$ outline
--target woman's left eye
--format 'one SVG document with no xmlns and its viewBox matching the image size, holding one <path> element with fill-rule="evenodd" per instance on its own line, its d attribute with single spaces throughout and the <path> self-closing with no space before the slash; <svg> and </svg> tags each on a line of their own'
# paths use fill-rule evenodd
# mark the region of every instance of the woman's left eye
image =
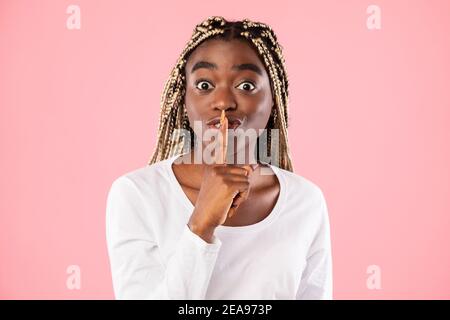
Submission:
<svg viewBox="0 0 450 320">
<path fill-rule="evenodd" d="M 245 91 L 251 91 L 255 89 L 255 87 L 253 83 L 246 81 L 242 83 L 236 88 L 238 88 Z"/>
</svg>

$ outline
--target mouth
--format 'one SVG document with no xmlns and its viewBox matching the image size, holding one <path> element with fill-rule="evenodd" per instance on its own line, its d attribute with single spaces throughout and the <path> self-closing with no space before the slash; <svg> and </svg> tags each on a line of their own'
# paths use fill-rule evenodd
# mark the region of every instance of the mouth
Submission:
<svg viewBox="0 0 450 320">
<path fill-rule="evenodd" d="M 236 117 L 232 116 L 228 117 L 227 116 L 228 122 L 228 129 L 230 129 L 234 130 L 241 126 L 243 122 L 242 120 Z M 206 122 L 206 126 L 211 129 L 220 129 L 220 117 L 216 117 Z"/>
</svg>

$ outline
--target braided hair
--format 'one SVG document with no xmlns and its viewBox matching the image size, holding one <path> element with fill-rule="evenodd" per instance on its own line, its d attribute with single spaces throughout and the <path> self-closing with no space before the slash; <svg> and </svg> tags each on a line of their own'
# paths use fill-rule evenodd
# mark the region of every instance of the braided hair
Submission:
<svg viewBox="0 0 450 320">
<path fill-rule="evenodd" d="M 263 23 L 253 22 L 247 19 L 240 21 L 230 22 L 219 16 L 213 16 L 205 20 L 196 26 L 190 39 L 182 52 L 165 85 L 161 98 L 161 105 L 160 116 L 156 147 L 151 158 L 148 163 L 149 165 L 180 153 L 187 141 L 193 148 L 195 134 L 190 126 L 184 100 L 186 89 L 185 67 L 190 54 L 203 42 L 210 39 L 221 39 L 225 40 L 244 39 L 253 46 L 264 65 L 269 76 L 274 102 L 270 117 L 267 124 L 267 140 L 263 147 L 267 154 L 271 155 L 272 145 L 270 129 L 279 129 L 279 151 L 277 155 L 279 167 L 292 172 L 293 170 L 288 147 L 288 82 L 282 48 L 277 41 L 277 38 L 271 27 Z M 191 135 L 185 142 L 186 136 L 181 134 L 179 129 L 187 130 Z M 258 136 L 258 148 L 260 147 Z"/>
</svg>

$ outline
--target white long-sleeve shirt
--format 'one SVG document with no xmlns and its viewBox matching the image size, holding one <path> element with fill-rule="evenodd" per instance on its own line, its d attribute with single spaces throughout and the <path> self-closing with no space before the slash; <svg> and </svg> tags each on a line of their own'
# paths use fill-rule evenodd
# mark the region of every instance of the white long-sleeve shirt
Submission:
<svg viewBox="0 0 450 320">
<path fill-rule="evenodd" d="M 280 192 L 274 208 L 266 218 L 252 225 L 234 227 L 221 225 L 216 228 L 212 243 L 208 243 L 190 230 L 187 224 L 194 207 L 178 182 L 171 165 L 178 156 L 173 157 L 129 172 L 119 177 L 113 182 L 108 194 L 106 214 L 106 234 L 115 298 L 120 299 L 314 299 L 332 299 L 332 262 L 329 221 L 326 201 L 320 188 L 304 177 L 271 165 L 280 183 Z"/>
</svg>

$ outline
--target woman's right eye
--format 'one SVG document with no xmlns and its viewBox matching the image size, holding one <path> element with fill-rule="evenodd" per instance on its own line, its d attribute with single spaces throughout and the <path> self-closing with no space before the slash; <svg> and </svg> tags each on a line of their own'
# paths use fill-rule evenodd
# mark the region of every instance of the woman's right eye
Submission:
<svg viewBox="0 0 450 320">
<path fill-rule="evenodd" d="M 211 83 L 205 80 L 201 80 L 196 83 L 196 88 L 200 90 L 205 91 L 209 90 L 213 87 Z"/>
</svg>

